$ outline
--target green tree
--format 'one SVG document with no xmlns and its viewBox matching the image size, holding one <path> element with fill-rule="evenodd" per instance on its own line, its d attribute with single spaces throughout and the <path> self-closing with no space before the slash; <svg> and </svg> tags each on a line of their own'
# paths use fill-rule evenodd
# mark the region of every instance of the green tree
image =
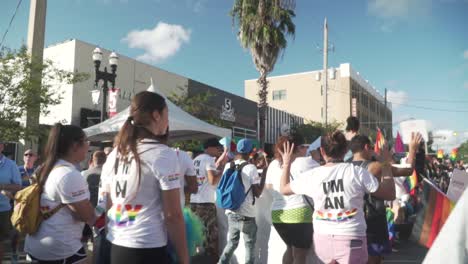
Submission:
<svg viewBox="0 0 468 264">
<path fill-rule="evenodd" d="M 217 115 L 216 109 L 211 106 L 210 101 L 214 94 L 210 92 L 203 92 L 192 96 L 189 96 L 186 94 L 179 95 L 173 94 L 169 96 L 169 100 L 180 107 L 185 111 L 196 117 L 209 123 L 221 127 L 230 128 L 229 124 L 225 121 L 218 118 L 215 118 Z M 173 145 L 180 148 L 184 150 L 196 151 L 200 151 L 202 143 L 198 140 L 185 140 L 183 141 L 177 142 Z"/>
<path fill-rule="evenodd" d="M 37 139 L 37 137 L 42 135 L 44 130 L 40 127 L 28 128 L 24 126 L 25 117 L 27 110 L 36 108 L 42 114 L 47 115 L 49 112 L 48 107 L 59 104 L 62 98 L 62 93 L 58 92 L 56 88 L 61 84 L 67 83 L 69 84 L 85 80 L 88 76 L 87 74 L 70 72 L 56 68 L 51 60 L 45 60 L 42 64 L 32 63 L 25 46 L 22 46 L 19 50 L 15 51 L 5 49 L 0 52 L 0 134 L 3 141 L 17 141 L 20 139 L 28 140 Z M 33 72 L 42 72 L 42 83 L 38 84 L 30 77 Z M 40 107 L 33 107 L 40 103 Z"/>
<path fill-rule="evenodd" d="M 468 141 L 466 141 L 460 145 L 458 149 L 458 156 L 457 158 L 464 161 L 465 165 L 466 164 L 468 163 Z"/>
<path fill-rule="evenodd" d="M 259 85 L 258 99 L 259 115 L 259 126 L 260 144 L 263 145 L 265 138 L 265 124 L 268 90 L 268 86 L 267 75 L 272 72 L 279 56 L 283 54 L 287 45 L 287 35 L 294 37 L 295 33 L 295 26 L 292 20 L 295 15 L 294 11 L 295 1 L 289 0 L 235 0 L 233 7 L 230 14 L 233 20 L 233 26 L 237 23 L 238 29 L 238 38 L 243 48 L 250 50 L 251 55 L 256 68 L 260 75 L 257 81 Z"/>
<path fill-rule="evenodd" d="M 293 130 L 298 133 L 302 135 L 307 143 L 310 143 L 317 139 L 319 136 L 324 135 L 327 133 L 332 132 L 336 130 L 342 125 L 340 122 L 334 121 L 325 125 L 324 123 L 312 121 L 308 121 L 305 123 L 292 128 L 294 129 Z"/>
</svg>

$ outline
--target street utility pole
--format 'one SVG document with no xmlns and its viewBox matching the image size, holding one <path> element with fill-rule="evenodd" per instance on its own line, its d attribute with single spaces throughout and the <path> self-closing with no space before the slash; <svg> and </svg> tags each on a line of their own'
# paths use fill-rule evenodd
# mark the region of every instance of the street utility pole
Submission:
<svg viewBox="0 0 468 264">
<path fill-rule="evenodd" d="M 45 37 L 46 11 L 47 7 L 47 0 L 30 0 L 30 9 L 27 44 L 28 52 L 31 57 L 31 62 L 33 66 L 29 77 L 32 85 L 31 102 L 27 110 L 26 117 L 26 127 L 33 130 L 30 131 L 38 131 L 40 114 L 40 91 L 42 83 L 42 71 L 43 57 Z M 25 143 L 25 147 L 37 151 L 38 146 L 37 142 L 38 138 L 37 135 L 33 135 L 32 139 Z"/>
<path fill-rule="evenodd" d="M 325 126 L 326 127 L 328 123 L 328 29 L 327 20 L 325 17 L 324 24 L 324 33 L 323 54 L 323 70 L 324 74 L 323 79 L 323 113 L 322 118 L 323 116 L 323 122 Z"/>
</svg>

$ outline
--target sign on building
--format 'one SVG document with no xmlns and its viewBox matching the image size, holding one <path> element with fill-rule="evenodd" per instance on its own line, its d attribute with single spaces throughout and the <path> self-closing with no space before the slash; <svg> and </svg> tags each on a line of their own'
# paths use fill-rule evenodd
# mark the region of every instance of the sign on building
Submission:
<svg viewBox="0 0 468 264">
<path fill-rule="evenodd" d="M 116 88 L 109 90 L 108 106 L 109 110 L 109 118 L 110 118 L 117 114 L 117 100 L 119 92 L 120 89 Z"/>
<path fill-rule="evenodd" d="M 358 117 L 357 114 L 357 98 L 352 98 L 352 111 L 351 115 L 354 117 Z"/>
<path fill-rule="evenodd" d="M 227 98 L 225 98 L 225 101 L 223 105 L 222 106 L 222 110 L 220 114 L 220 118 L 223 120 L 229 121 L 231 122 L 235 122 L 236 118 L 235 117 L 235 111 L 233 107 L 232 108 L 232 103 L 231 99 Z"/>
</svg>

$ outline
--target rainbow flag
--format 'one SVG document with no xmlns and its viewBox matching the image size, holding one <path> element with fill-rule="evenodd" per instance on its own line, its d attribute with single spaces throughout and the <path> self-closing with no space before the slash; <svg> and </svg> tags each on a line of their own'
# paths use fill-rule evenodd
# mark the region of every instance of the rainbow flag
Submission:
<svg viewBox="0 0 468 264">
<path fill-rule="evenodd" d="M 389 233 L 389 240 L 392 241 L 394 240 L 396 234 L 394 220 L 394 214 L 391 208 L 387 207 L 386 209 L 386 213 L 387 225 Z"/>
<path fill-rule="evenodd" d="M 431 182 L 424 178 L 422 192 L 423 190 L 422 203 L 423 207 L 417 215 L 412 232 L 412 238 L 425 247 L 430 248 L 451 212 L 455 204 L 440 190 Z"/>
<path fill-rule="evenodd" d="M 399 133 L 400 132 L 397 132 L 397 136 L 395 140 L 394 152 L 395 151 L 397 153 L 401 153 L 405 152 L 404 145 L 401 137 Z"/>
<path fill-rule="evenodd" d="M 437 158 L 439 159 L 443 159 L 444 157 L 444 153 L 443 149 L 439 149 L 437 152 Z"/>
<path fill-rule="evenodd" d="M 382 149 L 385 143 L 385 139 L 380 129 L 378 127 L 377 129 L 376 142 L 374 147 L 374 151 L 378 154 L 380 154 L 380 152 Z"/>
<path fill-rule="evenodd" d="M 457 148 L 453 148 L 455 149 L 452 149 L 450 156 L 450 158 L 453 162 L 454 161 L 457 159 L 458 152 L 458 149 Z"/>
<path fill-rule="evenodd" d="M 416 170 L 413 170 L 413 174 L 410 176 L 405 178 L 405 180 L 403 183 L 403 185 L 408 194 L 409 193 L 416 187 L 418 183 L 418 179 Z"/>
</svg>

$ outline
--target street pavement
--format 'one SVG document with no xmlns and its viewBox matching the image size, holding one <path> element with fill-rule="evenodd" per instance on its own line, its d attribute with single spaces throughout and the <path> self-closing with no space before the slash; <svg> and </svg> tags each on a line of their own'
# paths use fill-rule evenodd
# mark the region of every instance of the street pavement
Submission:
<svg viewBox="0 0 468 264">
<path fill-rule="evenodd" d="M 395 263 L 402 264 L 408 263 L 409 264 L 422 263 L 423 260 L 427 252 L 427 249 L 419 245 L 414 242 L 408 241 L 403 241 L 395 245 L 396 252 L 394 252 L 390 255 L 385 258 L 384 263 L 388 263 L 391 264 Z M 3 264 L 10 264 L 11 255 L 10 246 L 8 242 L 4 242 L 6 253 L 3 259 Z M 19 256 L 19 263 L 30 263 L 26 261 L 26 255 L 22 251 Z"/>
<path fill-rule="evenodd" d="M 396 244 L 394 248 L 395 248 L 396 252 L 394 252 L 385 258 L 384 263 L 409 263 L 407 264 L 416 263 L 422 263 L 426 254 L 427 254 L 427 250 L 425 247 L 421 246 L 415 242 L 409 241 L 403 241 Z"/>
</svg>

